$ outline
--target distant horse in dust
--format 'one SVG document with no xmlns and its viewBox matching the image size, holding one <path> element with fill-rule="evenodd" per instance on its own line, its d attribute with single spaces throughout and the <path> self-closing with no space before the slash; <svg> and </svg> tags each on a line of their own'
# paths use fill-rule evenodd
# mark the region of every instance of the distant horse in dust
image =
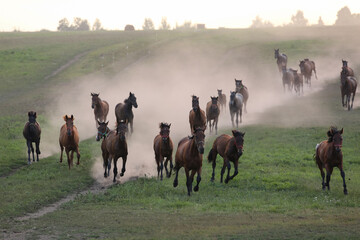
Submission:
<svg viewBox="0 0 360 240">
<path fill-rule="evenodd" d="M 311 82 L 312 72 L 314 72 L 316 80 L 317 78 L 318 80 L 316 72 L 315 62 L 308 59 L 303 59 L 305 60 L 301 60 L 299 65 L 301 72 L 301 73 L 305 78 L 305 83 L 307 83 L 309 88 L 310 86 L 311 88 Z"/>
<path fill-rule="evenodd" d="M 100 141 L 102 138 L 103 140 L 101 144 L 102 153 L 103 161 L 103 166 L 105 170 L 104 175 L 105 179 L 109 174 L 110 169 L 111 167 L 111 163 L 109 166 L 108 162 L 108 157 L 106 154 L 106 143 L 107 137 L 110 133 L 111 131 L 108 127 L 108 123 L 110 122 L 99 122 L 98 120 L 98 125 L 99 125 L 98 129 L 98 133 L 96 137 L 96 141 Z M 109 167 L 109 170 L 108 168 Z"/>
<path fill-rule="evenodd" d="M 174 169 L 176 174 L 173 184 L 174 187 L 177 187 L 178 183 L 178 173 L 182 166 L 184 167 L 186 176 L 186 184 L 189 197 L 192 190 L 192 185 L 194 178 L 195 173 L 197 173 L 197 185 L 193 188 L 196 193 L 199 189 L 199 184 L 201 180 L 202 163 L 204 150 L 205 135 L 204 133 L 205 129 L 199 127 L 193 130 L 194 135 L 190 137 L 185 137 L 179 142 L 175 157 L 175 165 Z"/>
<path fill-rule="evenodd" d="M 297 95 L 300 96 L 302 93 L 303 95 L 303 76 L 302 74 L 297 72 L 299 70 L 295 70 L 290 68 L 290 71 L 292 71 L 294 78 L 294 89 Z"/>
<path fill-rule="evenodd" d="M 235 92 L 230 91 L 230 94 L 229 107 L 231 118 L 233 128 L 234 126 L 234 116 L 236 113 L 236 126 L 238 129 L 239 116 L 240 118 L 240 123 L 242 123 L 242 112 L 243 102 L 243 98 L 242 94 Z"/>
<path fill-rule="evenodd" d="M 25 137 L 28 149 L 28 164 L 31 164 L 30 156 L 30 152 L 32 152 L 33 161 L 35 161 L 33 142 L 35 143 L 37 159 L 38 162 L 39 160 L 39 154 L 41 154 L 39 146 L 40 145 L 41 129 L 39 124 L 36 120 L 37 116 L 35 111 L 29 111 L 28 114 L 28 121 L 25 125 L 23 131 L 23 136 Z"/>
<path fill-rule="evenodd" d="M 330 186 L 329 184 L 332 172 L 334 167 L 338 167 L 340 170 L 341 176 L 343 180 L 343 191 L 346 196 L 348 194 L 345 181 L 345 173 L 343 170 L 343 157 L 341 149 L 342 145 L 342 140 L 343 129 L 339 130 L 335 127 L 331 127 L 327 133 L 328 137 L 328 140 L 323 141 L 319 144 L 317 144 L 316 148 L 315 159 L 322 176 L 322 189 L 325 190 L 326 186 L 330 191 Z M 323 168 L 327 169 L 326 170 L 326 183 L 324 182 L 325 176 L 325 172 L 324 174 Z"/>
<path fill-rule="evenodd" d="M 355 97 L 357 86 L 357 79 L 353 76 L 348 76 L 347 70 L 344 68 L 343 68 L 340 75 L 341 75 L 341 87 L 340 85 L 341 91 L 342 105 L 343 107 L 347 107 L 349 111 L 353 108 L 354 97 Z M 352 100 L 350 105 L 350 99 L 352 95 Z M 346 96 L 345 103 L 344 101 L 344 97 Z"/>
<path fill-rule="evenodd" d="M 289 92 L 291 92 L 294 84 L 294 76 L 293 72 L 285 67 L 283 67 L 282 71 L 283 77 L 282 75 L 282 80 L 283 84 L 284 92 L 286 92 L 286 85 Z"/>
<path fill-rule="evenodd" d="M 64 147 L 66 152 L 68 163 L 69 169 L 69 171 L 72 165 L 73 167 L 73 158 L 74 150 L 77 154 L 77 165 L 79 165 L 80 156 L 79 149 L 79 136 L 78 131 L 76 127 L 73 122 L 74 118 L 72 114 L 69 118 L 66 114 L 63 118 L 66 123 L 61 127 L 60 132 L 59 142 L 61 151 L 60 160 L 60 164 L 62 161 Z M 70 151 L 71 153 L 70 157 L 69 155 Z"/>
<path fill-rule="evenodd" d="M 286 69 L 287 65 L 287 55 L 279 52 L 279 49 L 274 49 L 275 59 L 277 59 L 277 65 L 280 73 L 281 71 L 282 73 L 282 68 L 285 67 Z"/>
<path fill-rule="evenodd" d="M 236 92 L 241 94 L 243 97 L 244 112 L 247 113 L 247 107 L 246 107 L 249 96 L 249 92 L 247 87 L 244 84 L 243 86 L 242 80 L 239 80 L 235 79 L 235 90 Z"/>
<path fill-rule="evenodd" d="M 218 120 L 220 112 L 220 107 L 218 103 L 218 97 L 211 97 L 211 101 L 208 102 L 206 108 L 206 114 L 207 122 L 209 126 L 210 135 L 215 125 L 215 133 L 217 136 L 217 130 Z"/>
<path fill-rule="evenodd" d="M 224 134 L 216 138 L 214 142 L 211 150 L 209 151 L 208 158 L 209 163 L 213 162 L 212 163 L 212 167 L 213 169 L 211 181 L 214 181 L 217 153 L 224 159 L 223 166 L 221 172 L 221 177 L 220 182 L 223 183 L 223 177 L 226 168 L 228 169 L 226 178 L 225 179 L 225 183 L 227 183 L 235 177 L 238 173 L 238 161 L 243 152 L 244 137 L 245 133 L 236 130 L 232 130 L 232 136 Z M 235 170 L 234 169 L 234 174 L 230 177 L 230 171 L 231 167 L 230 162 L 233 162 Z"/>
<path fill-rule="evenodd" d="M 117 123 L 116 131 L 110 131 L 106 138 L 103 142 L 101 146 L 103 159 L 103 165 L 105 169 L 104 177 L 110 176 L 109 175 L 111 167 L 111 162 L 113 159 L 114 167 L 113 171 L 114 175 L 113 182 L 116 182 L 117 172 L 118 174 L 117 163 L 118 159 L 121 157 L 123 161 L 122 169 L 119 177 L 124 176 L 126 169 L 126 164 L 128 152 L 126 137 L 127 129 L 127 125 L 125 121 L 121 121 Z"/>
<path fill-rule="evenodd" d="M 173 143 L 169 135 L 170 135 L 170 128 L 171 124 L 164 123 L 160 123 L 160 132 L 154 139 L 153 147 L 155 154 L 155 158 L 157 165 L 158 177 L 158 179 L 160 174 L 160 180 L 164 179 L 163 178 L 163 168 L 164 166 L 165 165 L 166 175 L 168 178 L 172 175 L 171 174 L 173 167 L 172 159 L 173 147 Z M 170 160 L 170 171 L 168 171 L 167 166 L 167 165 Z M 163 163 L 165 158 L 166 158 L 165 164 Z"/>
<path fill-rule="evenodd" d="M 133 123 L 134 115 L 132 109 L 132 107 L 138 108 L 137 100 L 135 96 L 135 94 L 130 92 L 128 98 L 124 100 L 124 103 L 120 103 L 116 105 L 115 110 L 116 119 L 117 123 L 124 121 L 127 123 L 127 126 L 130 122 L 131 133 L 132 135 L 133 131 Z"/>
<path fill-rule="evenodd" d="M 352 68 L 348 67 L 348 62 L 346 60 L 342 60 L 343 65 L 342 68 L 348 77 L 349 76 L 354 76 L 354 72 Z"/>
<path fill-rule="evenodd" d="M 206 126 L 206 116 L 204 111 L 200 108 L 199 103 L 199 97 L 198 97 L 194 95 L 192 97 L 192 110 L 190 110 L 189 115 L 189 122 L 192 135 L 195 128 L 203 128 L 205 132 Z"/>
<path fill-rule="evenodd" d="M 222 111 L 223 109 L 226 113 L 226 95 L 222 93 L 222 89 L 217 89 L 218 93 L 218 101 Z"/>
<path fill-rule="evenodd" d="M 102 100 L 99 98 L 99 94 L 91 93 L 92 99 L 92 103 L 91 107 L 94 109 L 94 113 L 96 125 L 97 128 L 98 126 L 98 121 L 105 122 L 109 111 L 109 105 L 107 101 Z"/>
</svg>

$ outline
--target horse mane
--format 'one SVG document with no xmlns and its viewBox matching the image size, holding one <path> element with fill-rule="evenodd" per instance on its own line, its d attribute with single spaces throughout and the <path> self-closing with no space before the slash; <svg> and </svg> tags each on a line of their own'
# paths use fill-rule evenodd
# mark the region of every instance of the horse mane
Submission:
<svg viewBox="0 0 360 240">
<path fill-rule="evenodd" d="M 336 126 L 331 126 L 328 132 L 327 133 L 328 139 L 328 143 L 331 143 L 333 141 L 333 137 L 335 134 L 339 132 L 339 131 Z"/>
</svg>

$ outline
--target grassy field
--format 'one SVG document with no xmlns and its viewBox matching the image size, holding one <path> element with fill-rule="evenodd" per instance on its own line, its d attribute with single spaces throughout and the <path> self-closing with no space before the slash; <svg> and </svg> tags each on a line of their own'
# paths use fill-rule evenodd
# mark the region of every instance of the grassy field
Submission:
<svg viewBox="0 0 360 240">
<path fill-rule="evenodd" d="M 39 71 L 41 62 L 26 59 L 31 64 L 39 64 L 29 69 L 29 81 L 14 67 L 22 61 L 14 55 L 13 64 L 7 63 L 10 69 L 0 80 L 5 89 L 1 105 L 0 132 L 0 163 L 1 183 L 0 192 L 0 226 L 3 238 L 53 239 L 237 239 L 357 239 L 360 233 L 360 180 L 359 143 L 360 127 L 358 123 L 360 112 L 357 106 L 350 113 L 340 107 L 339 88 L 335 78 L 328 81 L 322 90 L 302 98 L 292 98 L 283 104 L 261 113 L 262 122 L 241 127 L 245 134 L 244 155 L 240 158 L 239 175 L 227 184 L 219 184 L 222 161 L 218 156 L 215 182 L 211 184 L 211 166 L 204 157 L 202 180 L 199 191 L 190 197 L 186 195 L 184 171 L 180 170 L 178 187 L 174 189 L 172 185 L 173 177 L 160 182 L 155 178 L 142 178 L 113 186 L 99 193 L 80 195 L 57 210 L 38 218 L 22 221 L 16 218 L 33 212 L 72 193 L 88 189 L 95 181 L 91 176 L 90 170 L 96 158 L 100 155 L 99 144 L 91 139 L 81 142 L 80 149 L 82 156 L 81 165 L 68 171 L 66 164 L 58 164 L 59 153 L 44 159 L 37 163 L 26 167 L 25 144 L 21 134 L 27 110 L 36 99 L 40 110 L 51 100 L 46 92 L 86 74 L 104 69 L 110 76 L 123 68 L 115 69 L 113 65 L 124 67 L 144 56 L 149 49 L 160 48 L 164 43 L 186 39 L 199 47 L 212 46 L 222 52 L 232 51 L 241 48 L 259 49 L 259 59 L 264 63 L 271 62 L 275 67 L 272 49 L 277 46 L 298 57 L 309 54 L 326 56 L 327 50 L 318 46 L 334 47 L 341 41 L 334 29 L 327 29 L 333 39 L 328 42 L 320 32 L 325 30 L 313 30 L 313 36 L 299 36 L 293 31 L 278 29 L 261 31 L 245 30 L 226 30 L 189 33 L 159 32 L 154 42 L 154 33 L 136 33 L 132 37 L 119 32 L 105 33 L 105 37 L 91 33 L 71 33 L 71 36 L 61 33 L 42 33 L 26 34 L 18 33 L 0 34 L 0 40 L 8 43 L 7 47 L 1 47 L 1 58 L 5 57 L 5 52 L 39 51 L 35 56 L 40 59 L 39 39 L 52 50 L 45 51 L 44 71 Z M 340 173 L 335 169 L 331 181 L 331 191 L 322 191 L 320 173 L 313 159 L 315 145 L 326 138 L 326 132 L 331 124 L 344 128 L 344 141 L 343 145 L 344 165 L 349 194 L 344 197 Z M 68 68 L 47 80 L 43 79 L 82 52 L 87 53 Z M 116 52 L 115 56 L 123 54 L 125 44 L 133 45 L 129 53 L 132 57 L 127 60 L 119 59 L 112 63 L 112 53 Z M 207 140 L 205 158 L 215 137 L 209 136 Z M 96 59 L 101 56 L 109 56 L 102 67 Z M 45 128 L 48 120 L 45 114 L 38 120 Z M 15 84 L 6 83 L 6 79 L 14 79 Z M 231 129 L 225 128 L 220 131 L 229 134 Z M 27 88 L 28 82 L 34 81 L 35 85 Z M 290 123 L 284 124 L 283 119 L 291 119 Z M 54 45 L 62 46 L 55 51 Z M 324 109 L 320 113 L 313 109 Z"/>
</svg>

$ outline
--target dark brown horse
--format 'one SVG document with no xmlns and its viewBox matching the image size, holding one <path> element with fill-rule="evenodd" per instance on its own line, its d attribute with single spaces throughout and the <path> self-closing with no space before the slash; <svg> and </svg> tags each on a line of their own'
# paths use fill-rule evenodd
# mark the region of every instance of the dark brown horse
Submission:
<svg viewBox="0 0 360 240">
<path fill-rule="evenodd" d="M 316 70 L 315 66 L 315 62 L 308 59 L 303 59 L 305 60 L 301 60 L 299 65 L 301 72 L 301 73 L 305 78 L 305 82 L 309 85 L 307 86 L 311 87 L 311 82 L 312 72 L 314 72 L 316 80 L 317 78 Z"/>
<path fill-rule="evenodd" d="M 194 178 L 195 173 L 197 173 L 197 184 L 194 188 L 195 192 L 199 190 L 199 184 L 201 180 L 201 176 L 202 164 L 204 149 L 205 135 L 204 133 L 205 129 L 199 127 L 193 130 L 194 134 L 192 137 L 185 137 L 179 142 L 175 157 L 175 165 L 174 169 L 176 174 L 173 184 L 174 187 L 177 187 L 178 183 L 178 173 L 181 167 L 184 167 L 186 176 L 186 184 L 189 197 L 192 191 L 192 185 Z"/>
<path fill-rule="evenodd" d="M 73 158 L 74 150 L 77 154 L 77 165 L 79 165 L 80 156 L 79 149 L 79 136 L 78 131 L 76 127 L 73 122 L 74 118 L 72 114 L 69 118 L 66 114 L 63 118 L 66 123 L 61 127 L 60 132 L 59 142 L 61 151 L 60 160 L 60 164 L 62 161 L 64 147 L 66 153 L 68 162 L 69 170 L 73 164 Z M 71 152 L 71 154 L 69 157 L 69 152 Z"/>
<path fill-rule="evenodd" d="M 341 75 L 341 86 L 340 84 L 341 91 L 342 105 L 343 107 L 347 107 L 349 111 L 352 109 L 357 87 L 357 80 L 356 78 L 352 76 L 348 76 L 347 70 L 344 68 L 343 68 L 340 75 Z M 350 105 L 350 99 L 352 95 L 352 100 Z M 345 102 L 344 101 L 344 97 L 346 97 Z"/>
<path fill-rule="evenodd" d="M 285 67 L 283 67 L 282 72 L 283 75 L 282 78 L 284 92 L 286 92 L 286 84 L 287 86 L 288 92 L 291 92 L 294 84 L 294 76 L 293 72 Z"/>
<path fill-rule="evenodd" d="M 221 110 L 225 111 L 226 113 L 226 95 L 222 93 L 222 89 L 217 89 L 218 93 L 218 101 L 221 108 Z"/>
<path fill-rule="evenodd" d="M 108 125 L 109 122 L 103 122 L 97 121 L 98 123 L 98 132 L 96 136 L 96 141 L 100 141 L 101 139 L 105 140 L 107 136 L 110 132 L 110 128 L 109 130 Z"/>
<path fill-rule="evenodd" d="M 37 117 L 36 112 L 31 111 L 29 112 L 28 113 L 28 121 L 25 125 L 23 131 L 23 136 L 25 137 L 28 149 L 28 164 L 31 164 L 30 156 L 30 152 L 32 152 L 33 161 L 35 161 L 33 142 L 35 143 L 37 159 L 38 162 L 39 160 L 39 154 L 41 154 L 39 146 L 40 145 L 41 129 L 39 124 L 36 120 Z"/>
<path fill-rule="evenodd" d="M 98 127 L 98 121 L 105 122 L 106 122 L 107 115 L 109 111 L 109 105 L 106 101 L 102 100 L 99 98 L 99 94 L 91 93 L 92 99 L 92 104 L 91 106 L 94 110 L 95 121 L 96 123 L 96 127 Z"/>
<path fill-rule="evenodd" d="M 155 158 L 157 165 L 158 177 L 158 179 L 161 172 L 160 180 L 164 179 L 163 178 L 163 166 L 164 158 L 166 158 L 165 164 L 166 176 L 169 178 L 171 175 L 172 170 L 173 166 L 172 160 L 173 144 L 173 143 L 169 135 L 170 133 L 170 128 L 171 124 L 164 123 L 160 123 L 160 133 L 154 138 L 154 142 L 153 147 L 155 154 Z M 167 166 L 169 160 L 170 162 L 170 171 L 168 171 Z"/>
<path fill-rule="evenodd" d="M 130 124 L 131 133 L 133 133 L 133 123 L 134 115 L 132 110 L 132 106 L 133 107 L 137 108 L 138 106 L 135 94 L 130 92 L 128 98 L 124 100 L 124 103 L 120 103 L 116 105 L 115 110 L 116 119 L 117 123 L 124 121 L 127 123 L 127 127 L 130 122 Z"/>
<path fill-rule="evenodd" d="M 274 49 L 275 59 L 277 59 L 277 65 L 280 73 L 281 71 L 282 73 L 282 69 L 285 65 L 285 69 L 287 66 L 287 55 L 282 53 L 279 53 L 279 49 Z"/>
<path fill-rule="evenodd" d="M 302 93 L 303 95 L 303 76 L 302 74 L 297 72 L 299 70 L 295 70 L 290 68 L 290 71 L 292 71 L 294 78 L 294 89 L 296 93 L 296 94 L 300 96 Z"/>
<path fill-rule="evenodd" d="M 326 185 L 329 191 L 331 186 L 329 184 L 331 175 L 334 167 L 338 167 L 340 170 L 341 176 L 343 180 L 343 185 L 344 191 L 345 196 L 348 192 L 347 191 L 345 180 L 345 174 L 343 170 L 343 157 L 341 149 L 342 145 L 342 140 L 343 129 L 339 130 L 335 127 L 331 127 L 327 133 L 328 137 L 328 140 L 322 141 L 319 145 L 317 143 L 315 156 L 316 162 L 320 170 L 322 178 L 322 189 L 325 190 Z M 326 168 L 326 183 L 324 182 L 325 174 L 322 168 Z"/>
<path fill-rule="evenodd" d="M 235 79 L 235 87 L 236 85 L 235 91 L 238 93 L 242 94 L 243 98 L 244 112 L 247 113 L 247 109 L 246 107 L 249 96 L 249 92 L 247 87 L 244 84 L 243 86 L 242 80 L 239 80 Z"/>
<path fill-rule="evenodd" d="M 192 97 L 192 110 L 190 110 L 189 115 L 189 120 L 191 132 L 193 134 L 194 129 L 199 128 L 203 128 L 205 131 L 206 127 L 206 117 L 205 113 L 201 108 L 200 110 L 199 101 L 199 97 L 196 97 L 194 94 Z"/>
<path fill-rule="evenodd" d="M 210 151 L 208 155 L 208 160 L 210 164 L 212 161 L 212 167 L 213 169 L 211 181 L 214 181 L 217 153 L 224 159 L 223 166 L 221 172 L 221 177 L 220 182 L 223 183 L 223 176 L 226 168 L 228 169 L 226 178 L 225 179 L 225 183 L 227 183 L 235 177 L 238 173 L 238 161 L 243 152 L 244 136 L 246 134 L 236 130 L 232 130 L 233 136 L 228 135 L 224 134 L 216 138 Z M 234 173 L 231 177 L 230 172 L 231 166 L 230 161 L 233 162 L 235 170 L 234 169 Z"/>
<path fill-rule="evenodd" d="M 110 131 L 106 138 L 103 142 L 101 147 L 102 149 L 102 153 L 105 171 L 104 176 L 105 177 L 109 176 L 109 174 L 111 167 L 111 162 L 113 159 L 114 167 L 113 171 L 114 175 L 113 182 L 116 182 L 116 177 L 118 172 L 117 169 L 117 160 L 121 157 L 123 160 L 123 164 L 120 176 L 124 176 L 125 169 L 127 159 L 128 151 L 126 137 L 127 129 L 127 125 L 125 121 L 120 121 L 117 125 L 116 131 Z M 106 169 L 107 166 L 107 171 Z"/>
<path fill-rule="evenodd" d="M 345 72 L 347 75 L 348 76 L 354 76 L 354 72 L 352 68 L 348 67 L 348 62 L 346 60 L 342 60 L 343 65 L 342 68 Z"/>
<path fill-rule="evenodd" d="M 214 128 L 215 125 L 215 133 L 217 136 L 217 128 L 218 120 L 220 112 L 220 108 L 218 102 L 218 97 L 211 97 L 211 101 L 208 102 L 206 108 L 206 116 L 209 127 L 210 135 Z"/>
</svg>

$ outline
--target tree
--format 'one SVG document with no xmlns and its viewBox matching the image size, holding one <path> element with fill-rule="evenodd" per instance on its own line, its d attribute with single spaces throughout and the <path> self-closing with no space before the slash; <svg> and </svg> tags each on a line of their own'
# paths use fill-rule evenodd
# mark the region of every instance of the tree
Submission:
<svg viewBox="0 0 360 240">
<path fill-rule="evenodd" d="M 335 21 L 335 25 L 349 25 L 354 24 L 353 19 L 353 17 L 350 10 L 347 6 L 345 6 L 337 12 L 337 20 Z"/>
<path fill-rule="evenodd" d="M 296 14 L 297 15 L 292 15 L 291 20 L 290 26 L 306 26 L 308 25 L 308 21 L 304 16 L 303 12 L 300 10 L 298 10 Z"/>
<path fill-rule="evenodd" d="M 103 29 L 102 25 L 99 19 L 97 17 L 93 24 L 92 29 L 94 31 L 104 30 Z"/>
<path fill-rule="evenodd" d="M 58 27 L 57 28 L 58 31 L 68 31 L 70 30 L 69 21 L 68 22 L 67 18 L 64 18 L 60 20 L 59 23 Z"/>
<path fill-rule="evenodd" d="M 167 23 L 167 19 L 166 17 L 162 17 L 161 24 L 159 28 L 161 30 L 168 30 L 170 29 L 170 25 Z"/>
<path fill-rule="evenodd" d="M 176 29 L 179 30 L 188 30 L 193 29 L 196 27 L 194 26 L 193 26 L 191 21 L 185 21 L 183 25 L 181 25 L 179 26 L 176 22 Z"/>
<path fill-rule="evenodd" d="M 253 20 L 252 21 L 252 26 L 251 24 L 250 28 L 258 28 L 273 27 L 273 24 L 272 23 L 268 21 L 263 21 L 259 16 L 255 16 L 257 17 Z"/>
<path fill-rule="evenodd" d="M 79 17 L 75 17 L 77 18 L 74 18 L 73 24 L 71 26 L 72 29 L 76 31 L 89 31 L 90 29 L 90 27 L 88 21 L 86 19 L 82 19 Z"/>
<path fill-rule="evenodd" d="M 143 26 L 142 25 L 143 30 L 154 30 L 154 26 L 153 21 L 149 18 L 145 18 Z"/>
<path fill-rule="evenodd" d="M 134 31 L 135 29 L 133 25 L 127 24 L 124 29 L 126 31 Z"/>
<path fill-rule="evenodd" d="M 324 26 L 324 23 L 321 17 L 321 15 L 318 20 L 318 22 L 317 26 Z"/>
</svg>

